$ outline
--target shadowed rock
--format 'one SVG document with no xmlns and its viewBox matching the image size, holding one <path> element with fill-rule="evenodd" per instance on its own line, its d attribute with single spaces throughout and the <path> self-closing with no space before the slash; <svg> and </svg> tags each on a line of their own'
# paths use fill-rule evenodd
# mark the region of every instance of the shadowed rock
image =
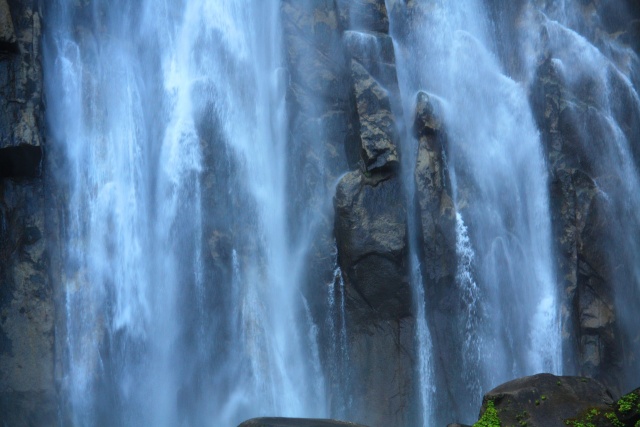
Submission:
<svg viewBox="0 0 640 427">
<path fill-rule="evenodd" d="M 257 418 L 246 421 L 240 424 L 238 427 L 367 427 L 360 424 L 326 419 L 314 419 L 292 418 L 283 418 L 269 417 L 267 418 Z"/>
</svg>

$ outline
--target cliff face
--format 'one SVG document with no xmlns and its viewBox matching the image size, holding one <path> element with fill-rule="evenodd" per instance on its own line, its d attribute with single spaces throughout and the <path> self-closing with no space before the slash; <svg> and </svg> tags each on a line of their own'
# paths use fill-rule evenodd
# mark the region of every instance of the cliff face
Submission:
<svg viewBox="0 0 640 427">
<path fill-rule="evenodd" d="M 45 196 L 46 188 L 42 162 L 45 132 L 41 45 L 41 15 L 36 0 L 11 1 L 1 0 L 0 5 L 0 261 L 0 413 L 5 424 L 14 426 L 39 425 L 54 425 L 57 411 L 54 378 L 54 314 L 53 291 L 50 285 L 47 243 Z"/>
</svg>

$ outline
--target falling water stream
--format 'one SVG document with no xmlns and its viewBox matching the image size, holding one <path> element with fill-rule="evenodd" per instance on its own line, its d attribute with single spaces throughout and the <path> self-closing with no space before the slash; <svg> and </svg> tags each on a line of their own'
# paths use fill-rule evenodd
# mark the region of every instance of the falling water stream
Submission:
<svg viewBox="0 0 640 427">
<path fill-rule="evenodd" d="M 68 183 L 67 253 L 65 259 L 67 354 L 63 386 L 74 425 L 234 425 L 249 417 L 266 414 L 320 416 L 326 413 L 315 328 L 299 289 L 305 244 L 290 241 L 287 214 L 287 169 L 284 65 L 278 2 L 229 1 L 57 2 L 48 7 L 50 17 L 48 78 L 50 99 L 61 100 L 50 113 L 54 136 L 66 161 L 63 181 Z"/>
</svg>

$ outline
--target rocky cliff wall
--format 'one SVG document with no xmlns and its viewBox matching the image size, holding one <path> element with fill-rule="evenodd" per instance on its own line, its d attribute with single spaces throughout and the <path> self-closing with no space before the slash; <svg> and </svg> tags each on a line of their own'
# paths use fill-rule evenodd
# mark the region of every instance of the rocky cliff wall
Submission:
<svg viewBox="0 0 640 427">
<path fill-rule="evenodd" d="M 49 267 L 46 198 L 46 174 L 43 170 L 44 139 L 45 129 L 41 47 L 42 19 L 37 0 L 1 0 L 0 5 L 0 412 L 3 425 L 19 426 L 36 425 L 40 426 L 55 425 L 57 412 L 54 373 L 54 328 L 55 313 L 53 292 L 49 277 Z"/>
</svg>

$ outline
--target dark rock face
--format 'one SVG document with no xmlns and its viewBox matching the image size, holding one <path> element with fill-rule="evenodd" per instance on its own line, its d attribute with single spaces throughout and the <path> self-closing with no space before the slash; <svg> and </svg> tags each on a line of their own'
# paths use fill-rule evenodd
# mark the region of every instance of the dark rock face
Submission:
<svg viewBox="0 0 640 427">
<path fill-rule="evenodd" d="M 311 419 L 289 418 L 255 418 L 242 423 L 237 427 L 367 427 L 360 424 L 324 419 Z"/>
<path fill-rule="evenodd" d="M 42 156 L 42 151 L 41 147 L 34 146 L 26 144 L 22 144 L 16 147 L 12 147 L 0 148 L 0 178 L 5 178 L 10 177 L 17 178 L 21 177 L 34 178 L 39 176 L 41 172 Z"/>
<path fill-rule="evenodd" d="M 581 374 L 594 377 L 615 388 L 619 383 L 619 369 L 622 363 L 621 343 L 617 334 L 617 320 L 615 315 L 613 285 L 616 278 L 610 267 L 607 241 L 610 237 L 612 211 L 602 186 L 604 175 L 597 158 L 592 157 L 582 148 L 584 143 L 596 147 L 609 139 L 601 132 L 607 127 L 603 125 L 601 113 L 587 105 L 584 99 L 564 84 L 559 72 L 551 59 L 547 59 L 539 67 L 533 93 L 533 104 L 548 159 L 550 171 L 550 190 L 554 229 L 558 251 L 558 264 L 563 286 L 563 316 L 566 362 L 571 367 L 570 360 L 577 356 L 576 370 Z M 600 180 L 601 186 L 596 185 L 596 180 Z M 583 124 L 591 129 L 582 128 Z"/>
<path fill-rule="evenodd" d="M 18 426 L 39 426 L 56 425 L 56 398 L 54 374 L 54 298 L 49 279 L 49 264 L 45 209 L 45 180 L 40 176 L 42 159 L 43 109 L 40 43 L 41 32 L 40 13 L 36 1 L 2 1 L 0 3 L 0 415 L 5 425 Z"/>
<path fill-rule="evenodd" d="M 422 245 L 425 279 L 434 286 L 430 287 L 435 290 L 444 290 L 455 282 L 456 261 L 455 210 L 452 198 L 449 193 L 451 186 L 445 165 L 446 139 L 442 122 L 443 117 L 437 101 L 424 92 L 420 92 L 417 97 L 414 133 L 419 142 L 415 173 L 416 195 L 422 234 Z"/>
<path fill-rule="evenodd" d="M 415 414 L 413 401 L 416 395 L 413 358 L 415 336 L 412 295 L 409 276 L 406 198 L 402 181 L 397 172 L 399 164 L 397 115 L 401 114 L 392 39 L 388 36 L 388 23 L 384 1 L 337 2 L 345 33 L 343 39 L 349 60 L 355 114 L 353 128 L 357 130 L 358 162 L 349 164 L 357 169 L 344 175 L 337 186 L 335 199 L 335 234 L 338 250 L 338 259 L 344 278 L 347 307 L 348 345 L 350 381 L 348 394 L 353 400 L 346 410 L 351 418 L 372 425 L 410 425 Z"/>
<path fill-rule="evenodd" d="M 335 201 L 336 211 L 336 224 L 335 228 L 341 265 L 351 285 L 366 305 L 354 307 L 357 311 L 362 310 L 358 323 L 366 323 L 369 316 L 375 313 L 376 319 L 383 320 L 400 319 L 410 315 L 411 293 L 407 277 L 405 257 L 407 253 L 406 210 L 402 201 L 402 190 L 399 178 L 395 176 L 373 177 L 368 179 L 360 170 L 348 174 L 341 180 L 337 189 Z"/>
</svg>

